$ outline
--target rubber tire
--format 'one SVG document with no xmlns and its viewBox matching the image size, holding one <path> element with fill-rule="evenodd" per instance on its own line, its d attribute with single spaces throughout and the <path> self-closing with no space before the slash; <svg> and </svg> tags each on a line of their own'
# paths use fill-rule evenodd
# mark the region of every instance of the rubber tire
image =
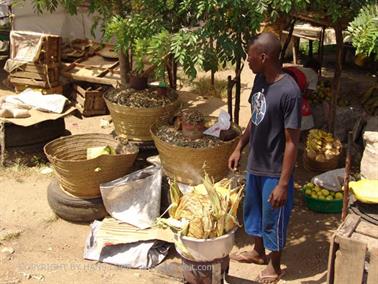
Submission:
<svg viewBox="0 0 378 284">
<path fill-rule="evenodd" d="M 50 208 L 61 218 L 67 221 L 78 223 L 87 223 L 92 222 L 95 220 L 100 220 L 107 216 L 108 214 L 105 208 L 101 197 L 89 199 L 83 199 L 66 194 L 60 187 L 58 182 L 55 178 L 49 185 L 47 191 L 47 197 Z"/>
</svg>

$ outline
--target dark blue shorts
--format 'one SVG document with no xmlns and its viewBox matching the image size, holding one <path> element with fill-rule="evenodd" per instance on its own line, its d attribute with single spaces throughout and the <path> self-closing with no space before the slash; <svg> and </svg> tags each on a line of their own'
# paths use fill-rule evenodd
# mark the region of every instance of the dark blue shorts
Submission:
<svg viewBox="0 0 378 284">
<path fill-rule="evenodd" d="M 279 251 L 283 249 L 286 242 L 287 228 L 293 204 L 294 184 L 293 178 L 290 179 L 288 193 L 288 198 L 286 204 L 279 208 L 272 208 L 268 200 L 269 196 L 279 181 L 279 177 L 272 177 L 258 176 L 247 173 L 246 182 L 246 189 L 244 201 L 244 222 L 245 230 L 247 234 L 263 238 L 264 247 L 272 251 Z"/>
</svg>

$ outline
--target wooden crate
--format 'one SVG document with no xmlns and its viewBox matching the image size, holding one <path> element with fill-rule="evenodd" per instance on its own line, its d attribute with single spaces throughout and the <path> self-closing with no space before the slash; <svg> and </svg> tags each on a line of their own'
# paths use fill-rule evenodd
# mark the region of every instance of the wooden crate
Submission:
<svg viewBox="0 0 378 284">
<path fill-rule="evenodd" d="M 32 88 L 41 90 L 42 94 L 46 95 L 49 94 L 63 94 L 64 96 L 64 87 L 61 85 L 55 86 L 57 87 L 47 88 L 40 88 L 27 85 L 17 84 L 13 84 L 15 89 L 16 94 L 17 93 L 20 93 L 26 89 L 28 88 Z"/>
<path fill-rule="evenodd" d="M 56 63 L 48 65 L 45 65 L 37 63 L 27 63 L 11 73 L 10 73 L 9 77 L 9 81 L 13 84 L 34 86 L 44 88 L 52 88 L 58 86 L 60 83 L 60 69 L 59 64 Z"/>
<path fill-rule="evenodd" d="M 349 214 L 344 222 L 340 226 L 336 232 L 332 237 L 331 242 L 328 263 L 328 269 L 327 284 L 349 284 L 361 283 L 374 284 L 378 283 L 378 226 L 365 221 L 358 216 L 353 214 Z"/>
<path fill-rule="evenodd" d="M 77 102 L 77 106 L 81 112 L 84 116 L 88 116 L 101 115 L 108 114 L 108 109 L 103 98 L 103 94 L 110 88 L 108 86 L 92 84 L 84 83 L 75 83 L 73 89 L 73 100 Z"/>
</svg>

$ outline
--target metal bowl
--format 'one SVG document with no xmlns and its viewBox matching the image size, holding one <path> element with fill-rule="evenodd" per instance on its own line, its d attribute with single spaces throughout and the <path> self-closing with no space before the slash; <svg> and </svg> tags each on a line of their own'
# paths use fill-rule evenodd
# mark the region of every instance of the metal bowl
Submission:
<svg viewBox="0 0 378 284">
<path fill-rule="evenodd" d="M 198 239 L 190 237 L 175 235 L 175 246 L 178 253 L 183 257 L 190 260 L 202 262 L 209 262 L 214 260 L 223 258 L 229 255 L 233 247 L 235 238 L 235 233 L 238 227 L 235 227 L 232 231 L 222 236 L 216 238 L 206 239 Z M 184 245 L 184 249 L 180 247 Z"/>
</svg>

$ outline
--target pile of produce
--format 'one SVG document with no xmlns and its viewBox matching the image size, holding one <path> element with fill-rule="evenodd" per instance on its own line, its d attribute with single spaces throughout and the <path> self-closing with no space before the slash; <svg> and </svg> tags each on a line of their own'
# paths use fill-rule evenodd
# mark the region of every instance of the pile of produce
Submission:
<svg viewBox="0 0 378 284">
<path fill-rule="evenodd" d="M 104 146 L 87 148 L 87 159 L 93 159 L 102 155 L 115 155 L 116 153 L 115 149 L 113 147 L 106 145 L 108 146 Z"/>
<path fill-rule="evenodd" d="M 181 112 L 181 118 L 182 122 L 183 122 L 194 125 L 195 124 L 205 123 L 204 122 L 204 117 L 202 113 L 197 110 L 186 110 Z"/>
<path fill-rule="evenodd" d="M 237 212 L 242 196 L 244 185 L 233 185 L 233 181 L 229 179 L 224 179 L 214 184 L 206 174 L 203 183 L 192 188 L 193 189 L 190 193 L 182 194 L 175 181 L 171 182 L 170 187 L 170 194 L 171 204 L 169 208 L 169 213 L 170 217 L 166 219 L 160 217 L 157 221 L 157 225 L 165 228 L 168 227 L 174 232 L 182 235 L 200 239 L 205 239 L 219 237 L 233 230 L 236 226 L 240 226 L 237 220 Z"/>
<path fill-rule="evenodd" d="M 311 182 L 306 184 L 303 187 L 303 192 L 308 196 L 315 199 L 324 200 L 339 200 L 343 199 L 343 193 L 342 191 L 334 192 L 318 186 Z"/>
<path fill-rule="evenodd" d="M 334 138 L 331 134 L 319 129 L 313 129 L 309 131 L 306 143 L 306 147 L 305 151 L 307 155 L 307 157 L 313 160 L 320 162 L 324 162 L 333 158 L 339 155 L 341 151 L 342 145 L 339 140 Z"/>
<path fill-rule="evenodd" d="M 332 90 L 331 85 L 329 82 L 325 81 L 320 81 L 317 86 L 317 88 L 315 92 L 308 96 L 308 100 L 312 103 L 315 104 L 319 104 L 323 102 L 324 101 L 330 102 L 331 100 L 332 94 Z"/>
<path fill-rule="evenodd" d="M 182 147 L 200 148 L 215 147 L 220 145 L 223 141 L 213 136 L 205 135 L 198 139 L 194 139 L 194 140 L 184 136 L 183 133 L 173 126 L 167 125 L 163 125 L 157 130 L 156 134 L 162 141 Z"/>
<path fill-rule="evenodd" d="M 169 90 L 166 94 L 162 94 L 156 89 L 152 88 L 150 89 L 141 90 L 127 89 L 123 89 L 121 90 L 117 89 L 107 93 L 105 96 L 105 98 L 114 103 L 134 108 L 148 108 L 163 107 L 176 101 L 178 97 L 177 93 L 173 90 Z"/>
</svg>

